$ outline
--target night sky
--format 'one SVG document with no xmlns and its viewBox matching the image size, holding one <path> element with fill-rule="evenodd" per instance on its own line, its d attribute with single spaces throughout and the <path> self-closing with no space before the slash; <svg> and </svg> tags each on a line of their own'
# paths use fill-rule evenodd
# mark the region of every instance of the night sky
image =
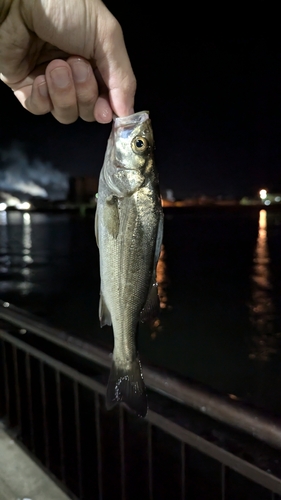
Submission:
<svg viewBox="0 0 281 500">
<path fill-rule="evenodd" d="M 162 188 L 172 188 L 178 198 L 199 194 L 240 196 L 255 194 L 262 186 L 277 191 L 281 191 L 281 150 L 280 146 L 281 130 L 281 33 L 278 12 L 271 10 L 270 3 L 256 1 L 254 10 L 248 11 L 238 3 L 228 4 L 225 11 L 221 10 L 222 3 L 212 3 L 207 10 L 205 3 L 190 4 L 187 17 L 182 8 L 187 2 L 172 1 L 168 10 L 158 1 L 138 2 L 110 0 L 106 3 L 122 25 L 127 47 L 138 82 L 135 110 L 150 109 L 156 143 L 156 158 Z M 85 123 L 80 120 L 70 125 L 61 125 L 50 115 L 40 117 L 32 115 L 25 111 L 13 96 L 11 90 L 0 84 L 1 107 L 0 116 L 0 148 L 6 147 L 14 140 L 19 140 L 23 143 L 30 158 L 38 157 L 44 161 L 51 161 L 54 167 L 74 175 L 98 175 L 101 167 L 110 126 Z"/>
</svg>

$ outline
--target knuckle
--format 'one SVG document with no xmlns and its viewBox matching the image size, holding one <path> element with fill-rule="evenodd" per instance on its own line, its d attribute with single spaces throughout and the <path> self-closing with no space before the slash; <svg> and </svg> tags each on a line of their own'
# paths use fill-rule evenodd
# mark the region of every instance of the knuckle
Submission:
<svg viewBox="0 0 281 500">
<path fill-rule="evenodd" d="M 117 79 L 119 83 L 118 85 L 121 90 L 126 94 L 134 96 L 136 91 L 137 83 L 136 79 L 133 73 L 129 75 L 130 74 L 121 74 L 121 70 L 119 75 L 117 75 Z"/>
<path fill-rule="evenodd" d="M 38 102 L 34 99 L 28 98 L 23 105 L 27 110 L 33 114 L 38 116 L 46 114 L 51 111 L 51 106 L 49 102 L 45 103 L 42 103 Z"/>
<path fill-rule="evenodd" d="M 137 81 L 136 83 L 136 79 L 133 75 L 133 77 L 127 79 L 124 83 L 124 87 L 127 93 L 134 95 L 136 91 Z"/>
<path fill-rule="evenodd" d="M 123 33 L 122 28 L 120 24 L 117 19 L 113 16 L 110 16 L 110 18 L 108 21 L 107 29 L 108 33 L 110 33 L 116 35 L 123 36 Z"/>
<path fill-rule="evenodd" d="M 69 101 L 70 100 L 61 100 L 58 102 L 54 102 L 53 100 L 54 106 L 57 110 L 59 110 L 63 113 L 69 114 L 73 113 L 76 108 L 77 110 L 77 105 L 76 101 L 74 104 L 73 100 Z"/>
<path fill-rule="evenodd" d="M 94 106 L 98 96 L 98 94 L 90 91 L 82 91 L 77 93 L 77 98 L 79 103 L 89 106 Z"/>
</svg>

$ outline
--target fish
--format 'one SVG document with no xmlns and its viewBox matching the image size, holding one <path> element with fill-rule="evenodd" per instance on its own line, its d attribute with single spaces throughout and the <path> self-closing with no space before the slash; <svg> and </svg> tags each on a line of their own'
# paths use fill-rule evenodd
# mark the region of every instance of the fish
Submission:
<svg viewBox="0 0 281 500">
<path fill-rule="evenodd" d="M 114 337 L 114 347 L 112 357 L 112 364 L 106 392 L 106 408 L 110 409 L 122 401 L 128 408 L 141 417 L 145 417 L 148 408 L 146 390 L 136 344 L 136 339 L 139 323 L 153 318 L 157 313 L 159 305 L 156 277 L 156 267 L 160 254 L 163 231 L 163 212 L 161 203 L 158 174 L 156 170 L 154 158 L 154 138 L 148 111 L 143 111 L 124 117 L 115 117 L 112 126 L 99 179 L 95 224 L 95 232 L 100 258 L 100 276 L 101 280 L 99 310 L 100 326 L 112 325 Z"/>
</svg>

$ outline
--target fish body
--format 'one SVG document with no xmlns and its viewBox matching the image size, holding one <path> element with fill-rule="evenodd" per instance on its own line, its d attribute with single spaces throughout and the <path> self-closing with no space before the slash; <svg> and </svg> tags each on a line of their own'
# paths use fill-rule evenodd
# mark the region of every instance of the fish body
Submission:
<svg viewBox="0 0 281 500">
<path fill-rule="evenodd" d="M 114 336 L 114 348 L 106 398 L 107 409 L 122 401 L 140 416 L 145 416 L 147 409 L 147 397 L 136 347 L 136 333 L 139 320 L 144 320 L 153 314 L 153 310 L 158 307 L 158 299 L 156 279 L 156 267 L 161 247 L 163 227 L 163 215 L 159 191 L 158 177 L 155 167 L 153 155 L 154 142 L 150 119 L 147 112 L 140 112 L 127 117 L 115 118 L 108 143 L 103 166 L 100 175 L 95 226 L 97 243 L 99 247 L 101 284 L 99 313 L 101 326 L 112 325 Z"/>
</svg>

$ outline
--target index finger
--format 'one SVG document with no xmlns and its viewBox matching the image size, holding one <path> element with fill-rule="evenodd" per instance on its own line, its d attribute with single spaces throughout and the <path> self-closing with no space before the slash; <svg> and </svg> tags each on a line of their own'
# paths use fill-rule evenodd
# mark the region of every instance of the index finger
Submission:
<svg viewBox="0 0 281 500">
<path fill-rule="evenodd" d="M 129 115 L 134 112 L 134 100 L 136 89 L 136 81 L 126 48 L 121 27 L 119 23 L 107 9 L 103 3 L 100 7 L 101 11 L 98 14 L 95 53 L 96 64 L 104 82 L 108 89 L 110 104 L 115 114 L 120 117 Z M 101 10 L 106 9 L 107 13 Z"/>
</svg>

